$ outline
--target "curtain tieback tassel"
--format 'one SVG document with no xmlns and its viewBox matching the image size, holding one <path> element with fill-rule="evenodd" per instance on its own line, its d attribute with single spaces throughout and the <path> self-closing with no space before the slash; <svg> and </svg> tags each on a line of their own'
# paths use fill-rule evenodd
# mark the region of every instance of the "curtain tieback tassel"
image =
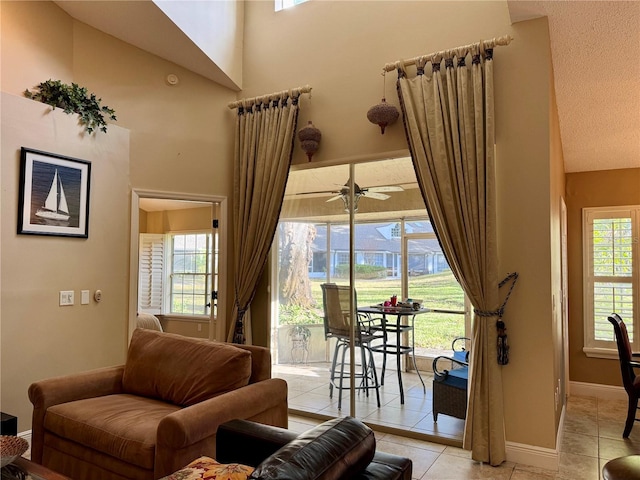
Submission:
<svg viewBox="0 0 640 480">
<path fill-rule="evenodd" d="M 234 333 L 232 343 L 239 344 L 244 344 L 245 342 L 243 319 L 246 309 L 238 308 L 238 315 L 235 324 Z"/>
<path fill-rule="evenodd" d="M 509 361 L 509 347 L 507 339 L 506 328 L 505 324 L 500 318 L 496 323 L 496 327 L 498 332 L 497 343 L 497 360 L 499 365 L 507 365 Z"/>
<path fill-rule="evenodd" d="M 475 314 L 480 317 L 499 317 L 496 323 L 497 333 L 497 361 L 499 365 L 507 365 L 509 361 L 509 346 L 507 341 L 506 326 L 502 319 L 506 305 L 517 281 L 518 277 L 517 271 L 509 274 L 499 283 L 498 287 L 502 288 L 507 282 L 512 281 L 511 286 L 501 306 L 496 311 L 486 311 L 474 309 Z"/>
</svg>

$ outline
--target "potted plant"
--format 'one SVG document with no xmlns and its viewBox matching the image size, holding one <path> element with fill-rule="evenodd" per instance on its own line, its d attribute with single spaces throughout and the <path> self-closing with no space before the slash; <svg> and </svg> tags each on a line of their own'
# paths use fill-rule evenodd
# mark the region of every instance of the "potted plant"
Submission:
<svg viewBox="0 0 640 480">
<path fill-rule="evenodd" d="M 293 342 L 302 342 L 307 343 L 311 334 L 311 330 L 307 326 L 303 325 L 293 325 L 289 331 L 289 335 Z"/>
<path fill-rule="evenodd" d="M 306 308 L 295 305 L 280 305 L 279 325 L 277 335 L 277 357 L 278 363 L 303 363 L 325 361 L 324 334 L 324 326 L 322 317 L 315 308 Z"/>
<path fill-rule="evenodd" d="M 79 123 L 84 126 L 85 130 L 90 134 L 98 129 L 106 133 L 107 127 L 105 117 L 110 120 L 116 121 L 115 111 L 109 107 L 100 105 L 101 99 L 96 97 L 93 93 L 89 94 L 86 88 L 80 86 L 74 83 L 70 85 L 65 84 L 58 80 L 51 80 L 51 79 L 37 85 L 33 93 L 27 89 L 24 93 L 25 97 L 47 104 L 54 108 L 62 108 L 66 114 L 75 113 L 79 115 Z"/>
</svg>

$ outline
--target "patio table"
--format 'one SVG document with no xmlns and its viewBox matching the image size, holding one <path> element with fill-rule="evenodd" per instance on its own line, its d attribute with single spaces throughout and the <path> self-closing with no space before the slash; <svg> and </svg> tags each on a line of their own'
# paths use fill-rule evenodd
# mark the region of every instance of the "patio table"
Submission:
<svg viewBox="0 0 640 480">
<path fill-rule="evenodd" d="M 417 367 L 415 356 L 415 346 L 414 323 L 416 315 L 430 312 L 429 308 L 421 308 L 417 310 L 403 307 L 368 306 L 357 308 L 357 312 L 372 316 L 381 316 L 381 325 L 372 325 L 371 330 L 382 332 L 383 344 L 370 346 L 372 351 L 383 354 L 383 362 L 381 380 L 380 384 L 384 386 L 384 380 L 387 354 L 396 356 L 397 373 L 400 396 L 400 403 L 404 405 L 404 392 L 402 378 L 402 365 L 401 360 L 404 355 L 411 355 L 414 367 L 426 394 L 426 387 Z M 403 334 L 411 335 L 410 341 L 403 342 Z M 389 334 L 395 334 L 395 342 L 388 342 Z M 395 318 L 395 322 L 387 317 Z"/>
</svg>

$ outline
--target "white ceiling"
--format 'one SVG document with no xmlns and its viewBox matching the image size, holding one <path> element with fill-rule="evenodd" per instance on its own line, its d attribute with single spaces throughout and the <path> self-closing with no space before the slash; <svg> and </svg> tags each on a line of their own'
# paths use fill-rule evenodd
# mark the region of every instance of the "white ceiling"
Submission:
<svg viewBox="0 0 640 480">
<path fill-rule="evenodd" d="M 544 16 L 548 17 L 558 111 L 566 172 L 573 172 L 640 167 L 640 1 L 583 1 L 579 0 L 557 1 L 507 0 L 512 22 Z M 159 15 L 151 0 L 121 1 L 60 1 L 57 4 L 75 18 L 113 36 L 191 70 L 231 88 L 235 87 L 218 67 L 168 19 Z"/>
<path fill-rule="evenodd" d="M 548 16 L 558 112 L 566 172 L 573 172 L 640 167 L 640 1 L 537 1 L 511 0 L 507 2 L 513 22 L 541 16 Z"/>
</svg>

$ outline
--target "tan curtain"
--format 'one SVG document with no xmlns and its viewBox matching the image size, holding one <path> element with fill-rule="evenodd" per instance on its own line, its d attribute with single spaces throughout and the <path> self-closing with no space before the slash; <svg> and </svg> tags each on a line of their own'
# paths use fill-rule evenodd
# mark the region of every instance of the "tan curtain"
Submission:
<svg viewBox="0 0 640 480">
<path fill-rule="evenodd" d="M 478 44 L 416 60 L 416 75 L 409 79 L 406 66 L 399 65 L 398 92 L 404 115 L 405 128 L 417 178 L 435 231 L 454 274 L 475 308 L 470 370 L 468 408 L 463 447 L 472 450 L 473 460 L 499 465 L 505 460 L 505 443 L 501 368 L 497 363 L 495 316 L 478 316 L 497 309 L 499 276 L 497 269 L 495 185 L 493 72 L 492 49 L 481 52 Z"/>
<path fill-rule="evenodd" d="M 251 343 L 251 320 L 249 308 L 255 293 L 258 281 L 266 263 L 276 229 L 282 204 L 291 161 L 294 136 L 297 126 L 299 90 L 239 102 L 236 129 L 233 215 L 234 219 L 234 278 L 235 296 L 229 340 L 235 343 Z"/>
</svg>

